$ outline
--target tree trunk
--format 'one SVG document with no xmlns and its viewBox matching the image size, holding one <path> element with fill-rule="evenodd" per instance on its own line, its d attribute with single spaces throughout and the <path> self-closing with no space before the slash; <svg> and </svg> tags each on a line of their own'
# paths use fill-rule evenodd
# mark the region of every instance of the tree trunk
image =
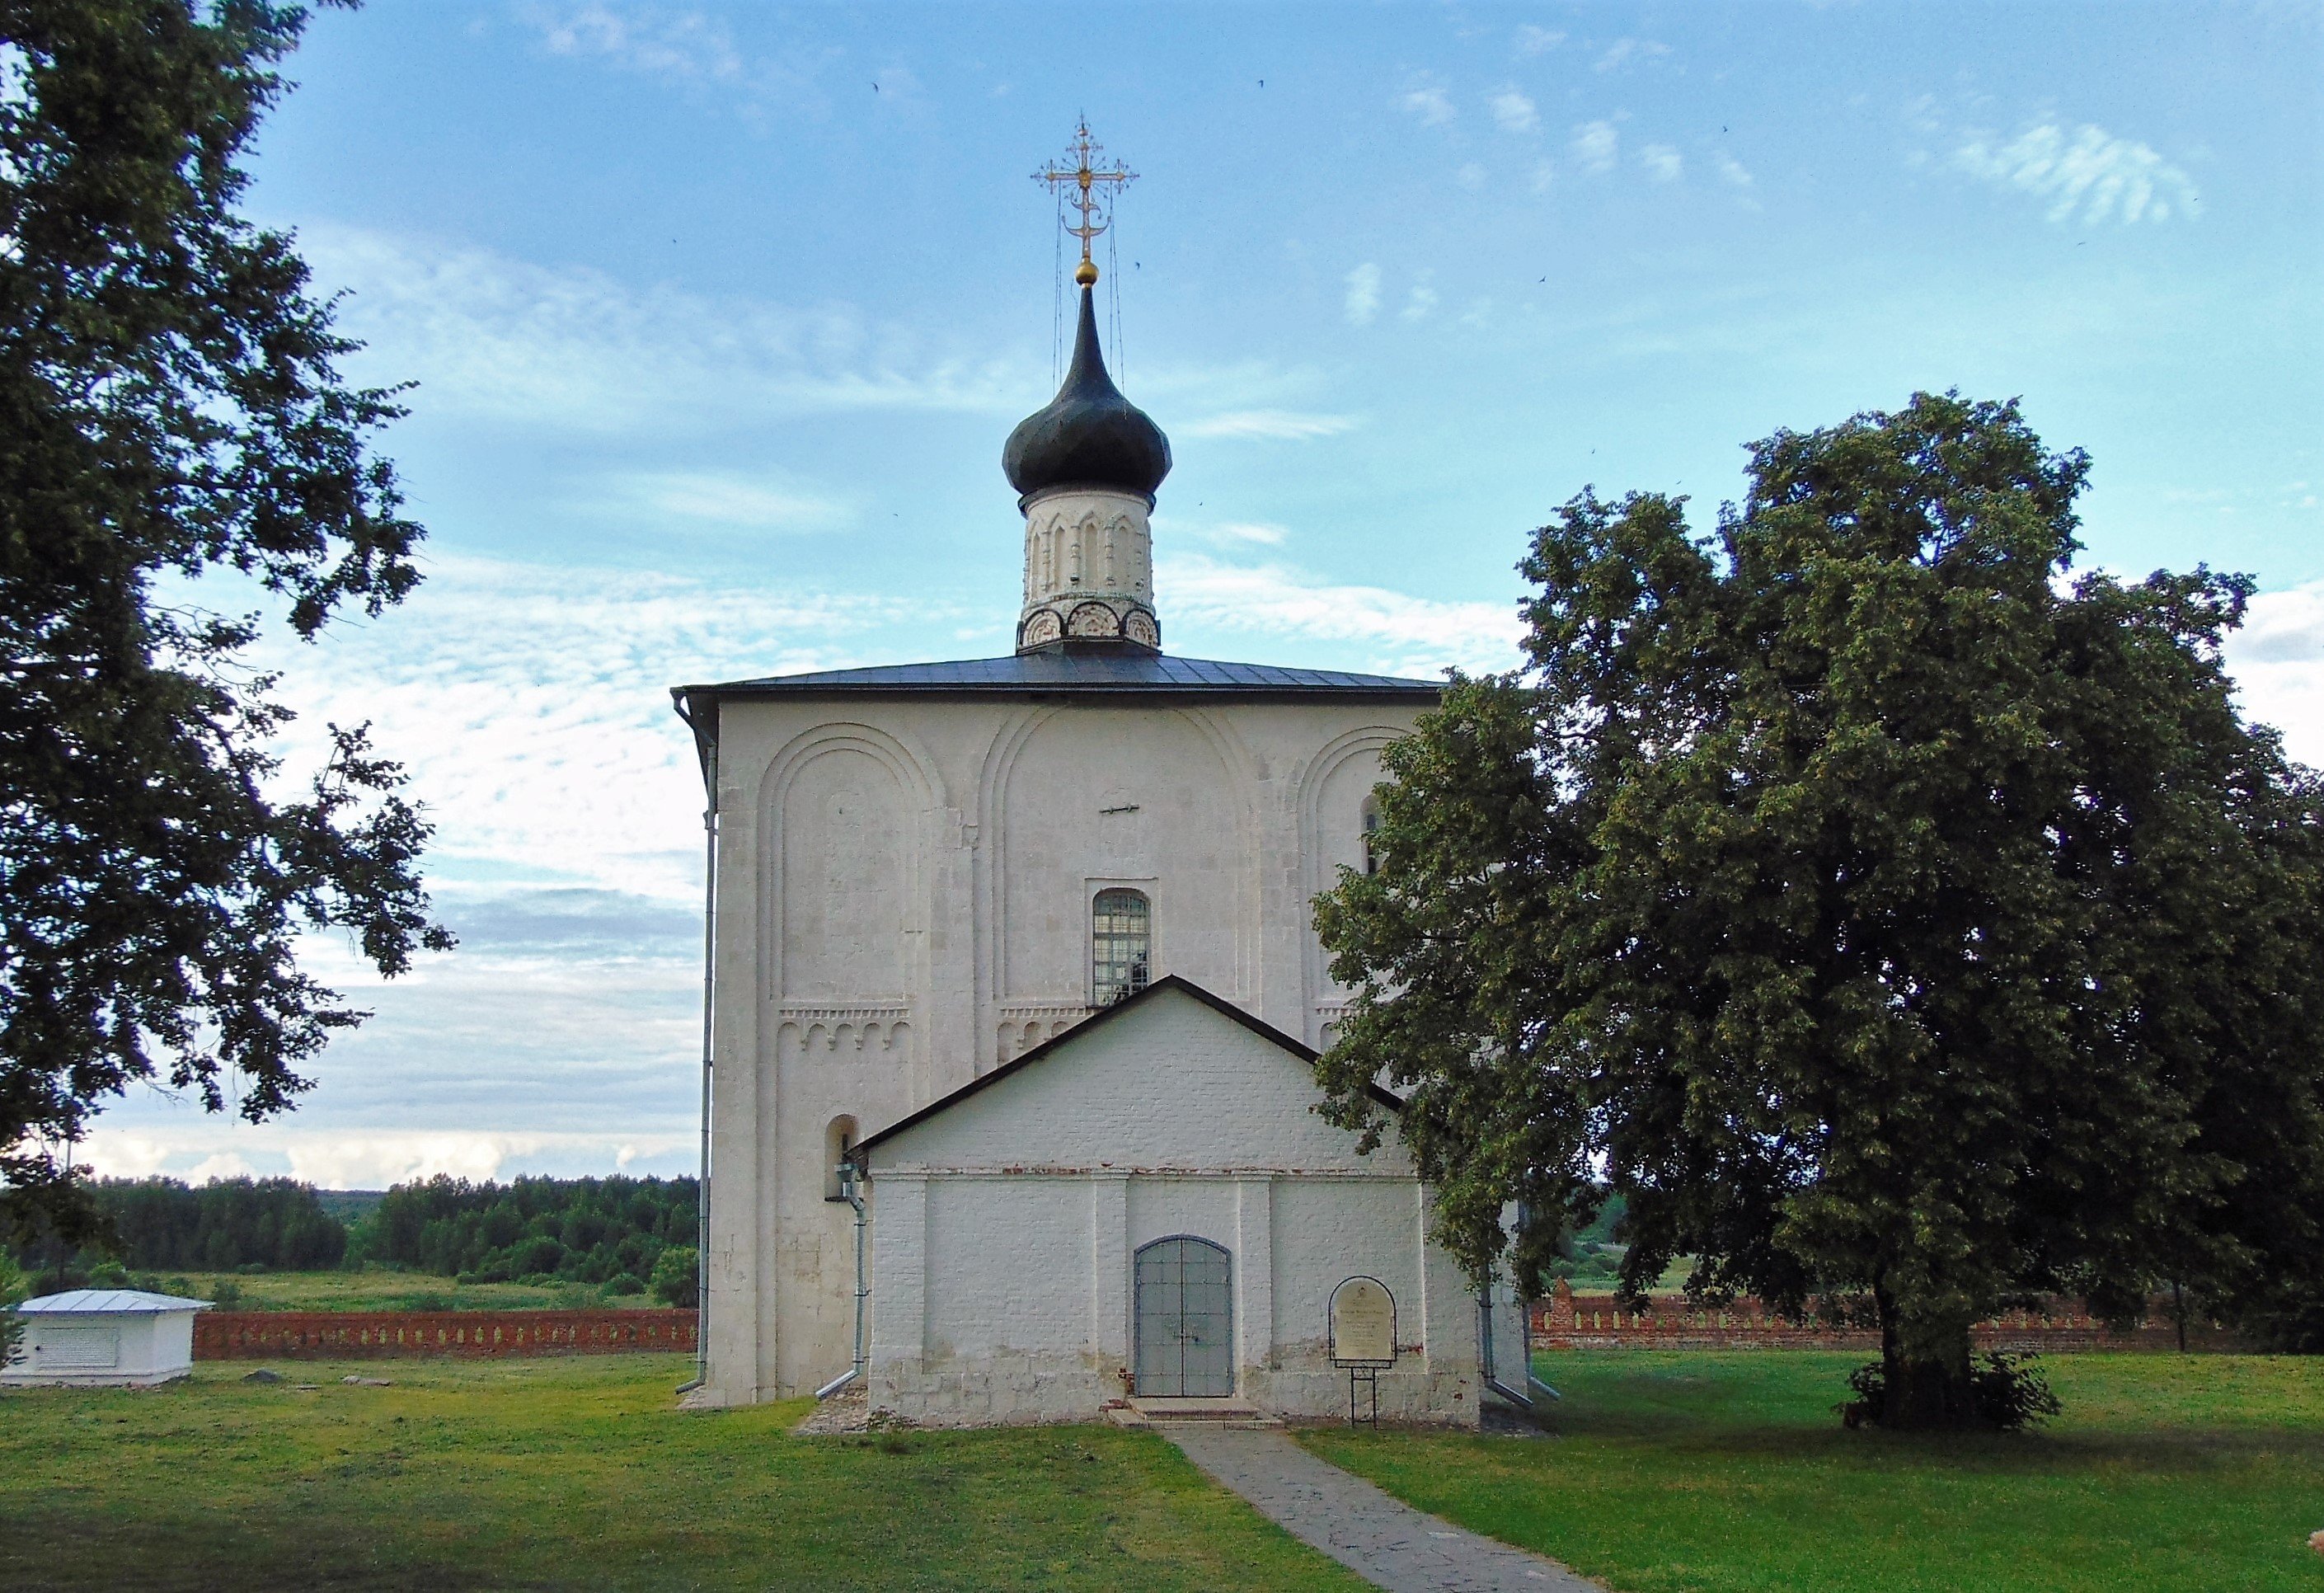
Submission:
<svg viewBox="0 0 2324 1593">
<path fill-rule="evenodd" d="M 1910 1318 L 1902 1313 L 1886 1290 L 1876 1287 L 1875 1297 L 1881 1320 L 1884 1397 L 1878 1424 L 1890 1431 L 1944 1431 L 1975 1428 L 1980 1421 L 1971 1372 L 1969 1322 L 1965 1320 Z"/>
</svg>

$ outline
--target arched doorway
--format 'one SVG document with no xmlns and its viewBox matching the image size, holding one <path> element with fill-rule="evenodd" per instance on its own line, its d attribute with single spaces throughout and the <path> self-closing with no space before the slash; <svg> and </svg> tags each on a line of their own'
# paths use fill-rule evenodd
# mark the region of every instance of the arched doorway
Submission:
<svg viewBox="0 0 2324 1593">
<path fill-rule="evenodd" d="M 1148 1397 L 1231 1397 L 1234 1392 L 1230 1255 L 1223 1247 L 1199 1238 L 1182 1236 L 1155 1241 L 1139 1249 L 1135 1263 L 1134 1352 L 1136 1393 Z"/>
</svg>

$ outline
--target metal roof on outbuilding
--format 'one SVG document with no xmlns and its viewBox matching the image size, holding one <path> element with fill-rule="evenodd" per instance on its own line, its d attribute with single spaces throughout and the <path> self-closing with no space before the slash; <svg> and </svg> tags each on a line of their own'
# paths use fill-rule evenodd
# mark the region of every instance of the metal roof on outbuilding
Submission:
<svg viewBox="0 0 2324 1593">
<path fill-rule="evenodd" d="M 92 1290 L 85 1289 L 33 1298 L 19 1303 L 14 1310 L 23 1314 L 146 1314 L 206 1309 L 215 1303 L 211 1301 L 134 1290 Z"/>
</svg>

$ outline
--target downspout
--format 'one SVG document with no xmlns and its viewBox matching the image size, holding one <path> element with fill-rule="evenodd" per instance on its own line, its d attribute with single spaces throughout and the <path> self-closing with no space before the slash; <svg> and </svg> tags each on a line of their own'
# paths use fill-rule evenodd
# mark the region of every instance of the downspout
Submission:
<svg viewBox="0 0 2324 1593">
<path fill-rule="evenodd" d="M 699 1169 L 697 1183 L 697 1239 L 696 1363 L 695 1378 L 676 1391 L 682 1395 L 706 1385 L 710 1315 L 709 1298 L 712 1073 L 714 1055 L 715 972 L 718 826 L 717 747 L 715 738 L 705 739 L 682 698 L 673 697 L 677 711 L 696 735 L 702 754 L 706 792 L 704 821 L 706 838 L 702 1045 L 700 1066 Z"/>
<path fill-rule="evenodd" d="M 866 1306 L 870 1293 L 866 1267 L 867 1208 L 862 1193 L 861 1169 L 853 1161 L 841 1162 L 840 1174 L 842 1196 L 853 1209 L 855 1279 L 853 1362 L 849 1370 L 816 1391 L 815 1397 L 818 1402 L 865 1378 L 868 1361 Z"/>
</svg>

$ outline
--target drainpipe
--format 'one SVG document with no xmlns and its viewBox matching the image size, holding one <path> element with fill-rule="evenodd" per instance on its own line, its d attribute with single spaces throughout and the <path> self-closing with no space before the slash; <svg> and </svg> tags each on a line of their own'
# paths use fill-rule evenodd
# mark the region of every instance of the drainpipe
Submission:
<svg viewBox="0 0 2324 1593">
<path fill-rule="evenodd" d="M 702 746 L 706 796 L 705 811 L 706 862 L 702 1043 L 700 1069 L 699 1167 L 697 1184 L 697 1339 L 696 1376 L 676 1391 L 682 1396 L 707 1384 L 707 1360 L 710 1322 L 709 1298 L 712 1071 L 714 1052 L 715 970 L 718 822 L 717 801 L 717 745 L 715 738 L 705 742 L 682 698 L 674 699 L 677 709 Z"/>
<path fill-rule="evenodd" d="M 866 1306 L 870 1292 L 866 1266 L 867 1208 L 862 1193 L 861 1169 L 852 1161 L 840 1164 L 841 1195 L 853 1209 L 855 1279 L 853 1362 L 849 1370 L 816 1391 L 815 1397 L 818 1402 L 865 1378 L 868 1364 Z"/>
</svg>

